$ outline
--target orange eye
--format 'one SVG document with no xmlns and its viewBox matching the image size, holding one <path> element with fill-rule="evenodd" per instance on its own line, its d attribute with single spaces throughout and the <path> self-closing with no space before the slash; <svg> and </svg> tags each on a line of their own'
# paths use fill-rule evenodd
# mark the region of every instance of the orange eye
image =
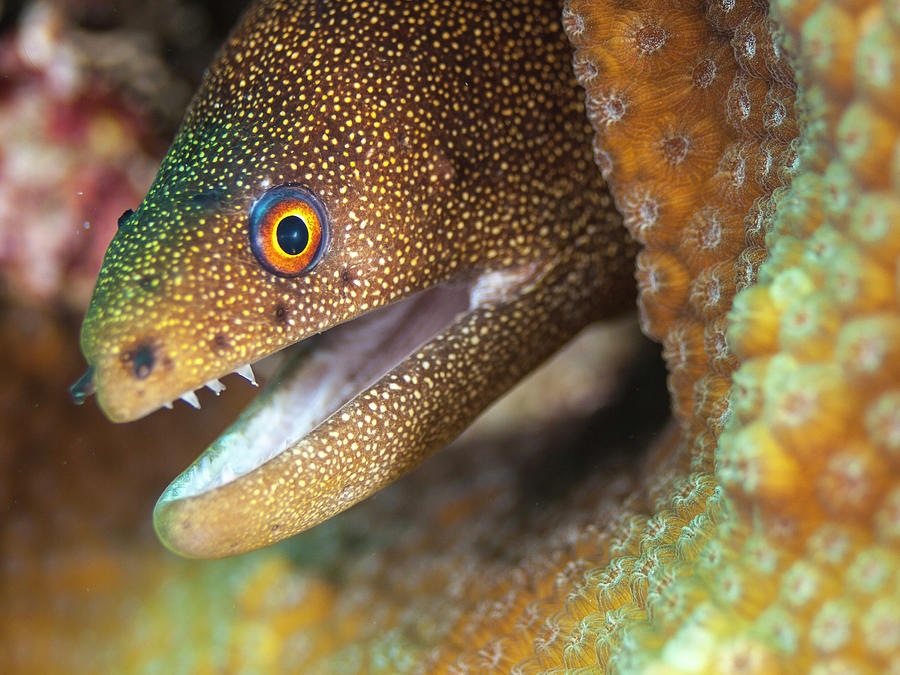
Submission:
<svg viewBox="0 0 900 675">
<path fill-rule="evenodd" d="M 318 261 L 325 247 L 326 231 L 326 212 L 320 200 L 308 189 L 298 186 L 279 186 L 269 190 L 256 200 L 249 211 L 251 249 L 261 264 L 272 273 L 285 277 L 297 276 L 311 269 Z"/>
</svg>

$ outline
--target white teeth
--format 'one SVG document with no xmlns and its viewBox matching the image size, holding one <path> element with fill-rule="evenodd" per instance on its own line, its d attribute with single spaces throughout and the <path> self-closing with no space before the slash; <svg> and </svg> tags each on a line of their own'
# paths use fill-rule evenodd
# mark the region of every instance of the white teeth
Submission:
<svg viewBox="0 0 900 675">
<path fill-rule="evenodd" d="M 247 364 L 236 369 L 235 372 L 250 382 L 254 386 L 258 386 L 256 379 L 251 366 Z"/>
<path fill-rule="evenodd" d="M 188 391 L 180 397 L 183 400 L 195 408 L 200 410 L 200 403 L 198 397 L 194 391 Z"/>
<path fill-rule="evenodd" d="M 217 379 L 212 379 L 205 384 L 205 386 L 215 393 L 218 397 L 219 394 L 227 388 Z"/>
<path fill-rule="evenodd" d="M 235 372 L 249 381 L 254 386 L 258 386 L 254 373 L 249 364 L 238 368 Z M 191 390 L 181 395 L 180 398 L 196 409 L 200 409 L 201 405 L 198 397 L 195 391 Z M 206 381 L 205 386 L 218 396 L 226 389 L 226 386 L 216 378 Z M 169 409 L 172 409 L 172 401 L 163 403 L 163 406 Z"/>
<path fill-rule="evenodd" d="M 226 465 L 222 469 L 222 483 L 232 482 L 237 476 L 238 474 L 235 472 L 230 463 L 226 463 Z"/>
</svg>

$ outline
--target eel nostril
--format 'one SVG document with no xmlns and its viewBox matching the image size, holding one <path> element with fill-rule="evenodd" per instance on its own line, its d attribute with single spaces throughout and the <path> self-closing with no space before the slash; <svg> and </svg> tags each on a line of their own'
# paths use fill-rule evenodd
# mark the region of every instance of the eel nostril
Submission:
<svg viewBox="0 0 900 675">
<path fill-rule="evenodd" d="M 157 283 L 157 277 L 153 275 L 142 275 L 137 281 L 138 285 L 142 290 L 147 291 L 152 290 Z"/>
<path fill-rule="evenodd" d="M 155 359 L 153 351 L 148 346 L 142 346 L 134 352 L 133 363 L 133 369 L 135 376 L 139 379 L 144 379 L 149 375 L 153 368 Z"/>
<path fill-rule="evenodd" d="M 145 345 L 132 350 L 125 351 L 121 354 L 120 359 L 123 364 L 130 364 L 134 374 L 138 379 L 144 379 L 149 376 L 155 363 L 155 355 L 152 347 Z"/>
<path fill-rule="evenodd" d="M 134 211 L 132 209 L 128 209 L 122 213 L 119 217 L 117 221 L 117 228 L 122 228 L 127 222 L 129 218 L 133 215 Z"/>
<path fill-rule="evenodd" d="M 87 397 L 94 393 L 95 389 L 93 378 L 94 371 L 94 367 L 90 366 L 87 371 L 75 384 L 70 387 L 70 393 L 75 404 L 81 405 Z"/>
</svg>

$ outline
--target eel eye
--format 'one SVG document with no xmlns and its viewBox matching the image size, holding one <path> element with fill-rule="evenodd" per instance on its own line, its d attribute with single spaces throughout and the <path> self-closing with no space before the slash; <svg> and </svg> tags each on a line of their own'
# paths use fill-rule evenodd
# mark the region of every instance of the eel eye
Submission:
<svg viewBox="0 0 900 675">
<path fill-rule="evenodd" d="M 249 216 L 251 249 L 261 264 L 272 273 L 285 277 L 294 277 L 310 270 L 318 262 L 325 247 L 327 215 L 323 205 L 313 192 L 303 187 L 290 185 L 272 188 L 259 197 L 251 207 Z"/>
</svg>

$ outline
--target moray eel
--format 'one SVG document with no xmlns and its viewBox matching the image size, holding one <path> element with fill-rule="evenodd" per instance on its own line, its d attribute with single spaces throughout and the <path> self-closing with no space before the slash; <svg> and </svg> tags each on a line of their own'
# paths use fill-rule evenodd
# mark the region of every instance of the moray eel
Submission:
<svg viewBox="0 0 900 675">
<path fill-rule="evenodd" d="M 173 551 L 190 557 L 221 557 L 259 548 L 302 531 L 347 508 L 406 472 L 461 432 L 486 406 L 588 324 L 633 306 L 633 245 L 625 233 L 591 155 L 591 138 L 555 0 L 447 0 L 338 2 L 261 0 L 250 7 L 206 74 L 150 190 L 136 211 L 124 213 L 106 255 L 82 329 L 81 344 L 90 370 L 72 389 L 78 400 L 95 390 L 102 410 L 114 421 L 134 420 L 180 397 L 196 405 L 196 388 L 222 389 L 217 379 L 235 370 L 252 378 L 249 364 L 320 332 L 316 347 L 288 357 L 282 371 L 229 429 L 166 489 L 155 508 L 154 523 L 160 538 Z"/>
</svg>

